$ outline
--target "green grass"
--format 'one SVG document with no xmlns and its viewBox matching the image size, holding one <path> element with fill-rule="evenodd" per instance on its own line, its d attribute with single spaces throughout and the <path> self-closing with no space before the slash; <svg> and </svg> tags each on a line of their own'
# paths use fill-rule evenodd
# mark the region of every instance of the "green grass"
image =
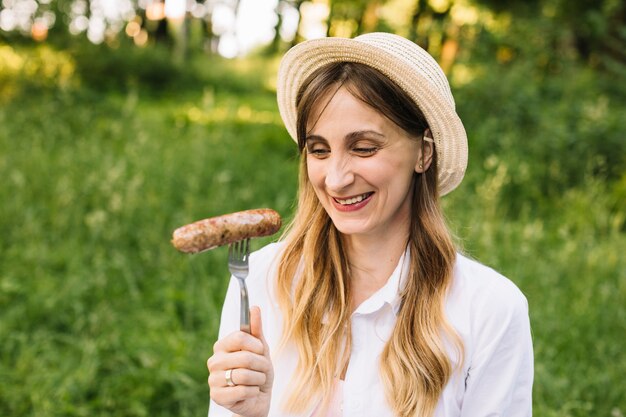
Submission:
<svg viewBox="0 0 626 417">
<path fill-rule="evenodd" d="M 53 86 L 1 70 L 0 103 L 0 308 L 0 416 L 204 416 L 208 402 L 205 362 L 212 350 L 228 276 L 225 251 L 220 249 L 196 256 L 178 254 L 169 243 L 173 228 L 199 218 L 255 207 L 274 207 L 286 218 L 290 217 L 296 188 L 296 149 L 279 122 L 273 93 L 264 85 L 275 64 L 205 62 L 203 82 L 174 94 L 158 94 L 132 85 L 124 92 L 91 92 L 73 78 Z M 478 110 L 460 103 L 460 114 L 467 114 L 467 132 L 480 132 L 473 144 L 468 181 L 443 201 L 452 226 L 468 253 L 512 278 L 529 298 L 536 359 L 534 401 L 535 415 L 548 417 L 623 416 L 626 412 L 623 379 L 626 369 L 623 341 L 626 328 L 626 240 L 622 194 L 626 187 L 624 166 L 611 162 L 612 177 L 599 177 L 593 165 L 572 180 L 565 180 L 558 167 L 559 190 L 548 188 L 549 198 L 536 190 L 535 171 L 548 176 L 539 158 L 526 159 L 528 176 L 519 178 L 523 146 L 516 143 L 508 121 L 484 120 Z M 492 150 L 491 133 L 508 132 L 509 149 Z M 601 120 L 614 137 L 624 133 L 611 126 L 619 108 Z M 477 94 L 468 86 L 458 91 L 461 98 Z M 532 91 L 533 100 L 549 100 Z M 531 148 L 534 156 L 541 152 L 540 146 Z M 543 118 L 541 107 L 533 117 Z"/>
</svg>

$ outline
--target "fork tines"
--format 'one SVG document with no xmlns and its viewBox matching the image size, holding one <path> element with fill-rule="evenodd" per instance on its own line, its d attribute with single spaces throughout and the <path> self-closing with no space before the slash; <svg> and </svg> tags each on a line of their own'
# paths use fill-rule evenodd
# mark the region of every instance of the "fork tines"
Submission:
<svg viewBox="0 0 626 417">
<path fill-rule="evenodd" d="M 247 262 L 247 259 L 250 253 L 250 239 L 246 239 L 244 240 L 235 242 L 229 245 L 229 260 L 236 261 Z"/>
</svg>

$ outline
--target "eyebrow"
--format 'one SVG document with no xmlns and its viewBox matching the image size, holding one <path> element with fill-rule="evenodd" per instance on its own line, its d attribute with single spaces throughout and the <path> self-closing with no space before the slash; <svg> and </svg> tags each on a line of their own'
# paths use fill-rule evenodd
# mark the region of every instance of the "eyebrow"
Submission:
<svg viewBox="0 0 626 417">
<path fill-rule="evenodd" d="M 363 130 L 351 132 L 344 137 L 349 142 L 353 142 L 365 136 L 375 136 L 376 138 L 383 139 L 385 138 L 385 135 L 379 132 L 372 130 Z M 312 141 L 316 141 L 327 142 L 327 140 L 322 136 L 313 134 L 306 137 L 306 142 Z"/>
<path fill-rule="evenodd" d="M 385 135 L 379 132 L 372 130 L 365 130 L 361 131 L 357 131 L 349 133 L 345 138 L 350 141 L 354 141 L 365 136 L 374 136 L 378 138 L 383 139 L 385 138 Z"/>
<path fill-rule="evenodd" d="M 304 146 L 309 150 L 311 150 L 314 145 L 320 143 L 326 145 L 324 146 L 328 146 L 328 142 L 327 141 L 324 137 L 317 135 L 310 135 L 305 138 L 305 141 Z"/>
</svg>

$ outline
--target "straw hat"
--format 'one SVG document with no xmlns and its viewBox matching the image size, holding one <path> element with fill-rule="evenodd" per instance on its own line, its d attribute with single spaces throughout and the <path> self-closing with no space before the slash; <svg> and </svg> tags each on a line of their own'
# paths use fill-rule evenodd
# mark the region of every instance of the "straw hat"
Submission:
<svg viewBox="0 0 626 417">
<path fill-rule="evenodd" d="M 297 142 L 296 123 L 296 96 L 303 82 L 317 69 L 327 64 L 337 62 L 352 62 L 365 64 L 374 68 L 391 79 L 409 95 L 424 113 L 433 136 L 438 159 L 438 182 L 440 195 L 447 194 L 459 185 L 466 171 L 468 150 L 466 133 L 462 123 L 455 110 L 455 105 L 447 79 L 437 62 L 424 50 L 414 43 L 402 37 L 387 33 L 369 33 L 352 39 L 342 38 L 321 38 L 300 43 L 288 51 L 283 58 L 280 65 L 277 84 L 277 95 L 279 110 L 284 123 L 291 137 Z"/>
</svg>

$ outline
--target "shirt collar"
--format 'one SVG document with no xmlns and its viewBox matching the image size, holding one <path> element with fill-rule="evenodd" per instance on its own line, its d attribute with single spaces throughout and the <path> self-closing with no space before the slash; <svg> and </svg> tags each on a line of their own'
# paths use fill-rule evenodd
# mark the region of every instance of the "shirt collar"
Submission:
<svg viewBox="0 0 626 417">
<path fill-rule="evenodd" d="M 378 311 L 385 305 L 390 305 L 396 315 L 398 314 L 402 300 L 400 294 L 401 290 L 406 284 L 410 263 L 410 250 L 407 248 L 399 260 L 397 265 L 386 284 L 370 297 L 366 300 L 355 310 L 353 314 L 369 314 Z"/>
</svg>

